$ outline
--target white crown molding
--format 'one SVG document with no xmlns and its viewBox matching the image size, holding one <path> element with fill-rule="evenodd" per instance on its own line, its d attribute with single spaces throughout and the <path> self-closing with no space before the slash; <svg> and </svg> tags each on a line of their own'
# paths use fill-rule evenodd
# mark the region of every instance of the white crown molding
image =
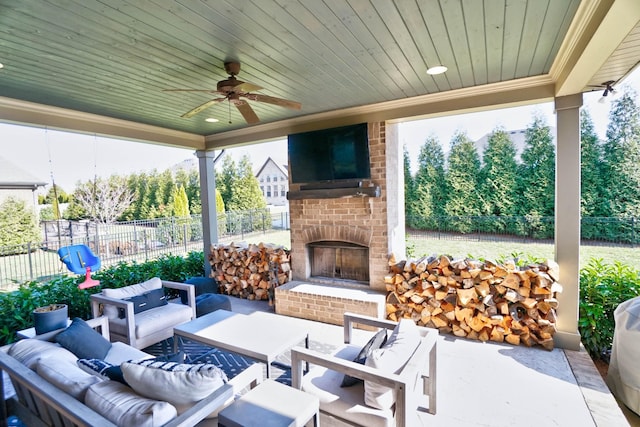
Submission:
<svg viewBox="0 0 640 427">
<path fill-rule="evenodd" d="M 150 125 L 57 107 L 4 97 L 0 97 L 0 121 L 54 129 L 107 136 L 124 139 L 148 142 L 164 145 L 187 148 L 204 149 L 204 136 L 188 133 Z"/>
</svg>

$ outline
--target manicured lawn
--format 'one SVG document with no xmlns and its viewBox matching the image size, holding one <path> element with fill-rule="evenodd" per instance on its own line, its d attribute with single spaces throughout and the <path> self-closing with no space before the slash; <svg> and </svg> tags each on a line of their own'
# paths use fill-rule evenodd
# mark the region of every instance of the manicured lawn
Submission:
<svg viewBox="0 0 640 427">
<path fill-rule="evenodd" d="M 437 254 L 448 254 L 454 257 L 463 257 L 470 256 L 474 258 L 487 258 L 492 259 L 509 257 L 513 254 L 526 258 L 530 256 L 543 260 L 548 258 L 553 259 L 554 253 L 554 243 L 542 243 L 510 241 L 478 241 L 456 240 L 446 240 L 423 238 L 408 238 L 407 248 L 413 247 L 414 256 Z M 640 270 L 640 248 L 618 246 L 582 245 L 580 253 L 580 268 L 584 267 L 591 258 L 602 258 L 605 262 L 610 263 L 617 261 Z"/>
</svg>

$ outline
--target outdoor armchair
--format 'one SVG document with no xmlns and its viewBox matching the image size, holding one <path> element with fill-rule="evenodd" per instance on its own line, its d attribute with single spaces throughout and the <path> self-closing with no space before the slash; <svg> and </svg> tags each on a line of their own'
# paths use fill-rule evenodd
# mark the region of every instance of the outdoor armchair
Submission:
<svg viewBox="0 0 640 427">
<path fill-rule="evenodd" d="M 316 351 L 297 347 L 292 350 L 292 386 L 319 397 L 321 425 L 329 426 L 404 427 L 416 425 L 418 409 L 434 414 L 436 410 L 436 354 L 438 330 L 416 326 L 412 320 L 405 319 L 399 323 L 348 313 L 344 313 L 344 340 L 347 345 L 339 349 L 332 355 L 323 354 Z M 364 348 L 350 344 L 353 323 L 394 330 L 386 344 L 367 356 L 378 361 L 361 364 L 355 362 L 368 347 L 373 339 Z M 342 386 L 346 375 L 364 381 L 350 386 Z M 396 331 L 404 329 L 413 334 L 412 340 L 407 340 Z M 313 368 L 303 375 L 305 363 L 313 364 Z M 390 357 L 384 362 L 384 351 Z M 423 408 L 428 401 L 428 409 Z M 411 341 L 410 346 L 403 346 Z"/>
<path fill-rule="evenodd" d="M 173 336 L 173 327 L 194 319 L 196 315 L 195 291 L 192 285 L 153 278 L 148 281 L 138 284 L 114 289 L 104 288 L 101 293 L 91 295 L 92 317 L 104 315 L 109 319 L 110 340 L 124 342 L 136 348 L 142 349 Z M 182 304 L 180 297 L 170 300 L 165 289 L 173 289 L 186 292 L 186 304 Z"/>
</svg>

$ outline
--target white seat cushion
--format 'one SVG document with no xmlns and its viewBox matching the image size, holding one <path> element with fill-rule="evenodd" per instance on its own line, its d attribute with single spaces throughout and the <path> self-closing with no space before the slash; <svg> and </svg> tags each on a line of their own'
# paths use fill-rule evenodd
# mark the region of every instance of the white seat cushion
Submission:
<svg viewBox="0 0 640 427">
<path fill-rule="evenodd" d="M 190 306 L 177 303 L 169 303 L 169 304 L 142 312 L 135 315 L 135 332 L 136 338 L 144 337 L 168 328 L 172 328 L 176 325 L 190 321 L 193 313 Z M 126 319 L 110 318 L 110 330 L 121 335 L 126 335 Z"/>
<path fill-rule="evenodd" d="M 153 356 L 149 354 L 121 342 L 113 342 L 110 350 L 106 356 L 104 360 L 109 363 L 113 365 L 119 365 L 123 362 L 134 360 L 140 360 L 144 359 L 153 358 Z"/>
<path fill-rule="evenodd" d="M 86 391 L 85 404 L 92 409 L 119 426 L 153 427 L 165 424 L 177 416 L 177 409 L 167 402 L 150 399 L 138 395 L 129 387 L 116 381 L 102 381 L 93 385 Z"/>
<path fill-rule="evenodd" d="M 344 374 L 318 366 L 314 366 L 311 371 L 303 376 L 302 390 L 319 398 L 321 411 L 328 413 L 352 422 L 358 425 L 365 425 L 369 427 L 390 427 L 395 425 L 392 409 L 383 410 L 370 407 L 365 404 L 364 397 L 364 387 L 362 383 L 349 387 L 341 387 Z M 340 350 L 335 356 L 347 360 L 353 360 L 360 350 L 359 346 L 348 345 Z"/>
</svg>

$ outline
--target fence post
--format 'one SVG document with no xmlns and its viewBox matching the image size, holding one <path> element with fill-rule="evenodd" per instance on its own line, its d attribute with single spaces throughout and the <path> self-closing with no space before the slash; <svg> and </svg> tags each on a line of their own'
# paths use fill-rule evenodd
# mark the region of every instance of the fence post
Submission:
<svg viewBox="0 0 640 427">
<path fill-rule="evenodd" d="M 266 225 L 265 227 L 266 220 L 265 216 L 266 216 L 264 211 L 262 211 L 262 230 L 264 235 L 266 232 Z"/>
<path fill-rule="evenodd" d="M 187 252 L 187 226 L 186 222 L 184 223 L 183 224 L 183 232 L 184 250 L 186 254 Z"/>
<path fill-rule="evenodd" d="M 143 233 L 144 241 L 145 257 L 145 261 L 148 261 L 148 252 L 147 235 L 147 230 L 144 230 Z"/>
<path fill-rule="evenodd" d="M 135 252 L 137 255 L 138 251 L 138 241 L 137 224 L 137 220 L 135 220 L 133 225 L 134 227 L 134 244 Z"/>
<path fill-rule="evenodd" d="M 99 226 L 97 222 L 95 224 L 95 238 L 96 254 L 99 258 L 101 254 L 100 248 L 99 231 Z"/>
<path fill-rule="evenodd" d="M 171 217 L 171 231 L 172 229 L 171 236 L 171 243 L 174 244 L 175 244 L 177 239 L 173 236 L 176 236 L 175 221 L 175 217 Z"/>
<path fill-rule="evenodd" d="M 28 242 L 27 247 L 28 252 L 28 256 L 30 275 L 30 280 L 32 281 L 34 280 L 33 267 L 32 259 L 31 254 L 31 242 Z"/>
</svg>

